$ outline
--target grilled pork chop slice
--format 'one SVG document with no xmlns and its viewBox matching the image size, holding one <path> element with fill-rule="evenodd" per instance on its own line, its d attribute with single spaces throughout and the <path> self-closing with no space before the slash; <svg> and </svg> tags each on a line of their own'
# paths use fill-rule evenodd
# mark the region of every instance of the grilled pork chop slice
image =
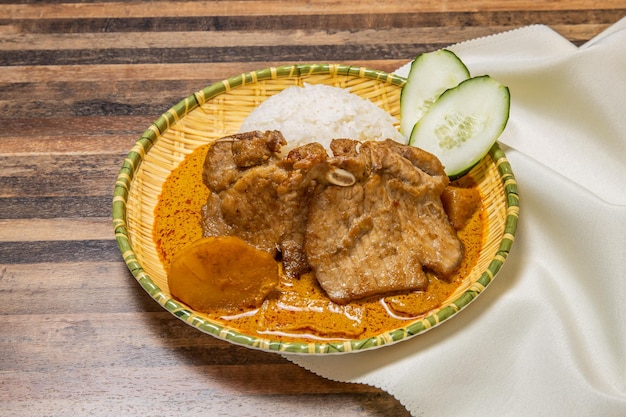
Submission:
<svg viewBox="0 0 626 417">
<path fill-rule="evenodd" d="M 254 246 L 271 254 L 278 259 L 282 259 L 284 272 L 291 277 L 297 277 L 310 269 L 304 251 L 304 240 L 309 202 L 316 184 L 311 178 L 318 175 L 318 170 L 324 170 L 327 153 L 320 144 L 312 143 L 293 150 L 284 158 L 278 158 L 277 153 L 286 142 L 280 131 L 248 132 L 227 137 L 219 140 L 208 149 L 203 171 L 203 181 L 211 192 L 204 207 L 203 220 L 204 236 L 235 235 Z"/>
<path fill-rule="evenodd" d="M 318 185 L 309 209 L 305 243 L 307 257 L 318 281 L 331 300 L 342 304 L 365 297 L 386 292 L 425 289 L 428 283 L 423 267 L 430 269 L 442 276 L 447 276 L 459 267 L 463 252 L 462 245 L 443 208 L 440 197 L 442 191 L 449 181 L 439 160 L 432 155 L 420 149 L 399 144 L 393 141 L 361 143 L 344 139 L 332 141 L 331 147 L 335 156 L 329 159 L 329 164 L 354 174 L 355 182 L 352 186 Z"/>
</svg>

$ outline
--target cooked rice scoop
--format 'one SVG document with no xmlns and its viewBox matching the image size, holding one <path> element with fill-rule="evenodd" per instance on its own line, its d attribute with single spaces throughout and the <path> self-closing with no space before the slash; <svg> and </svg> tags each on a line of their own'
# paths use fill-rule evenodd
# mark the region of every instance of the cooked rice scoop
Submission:
<svg viewBox="0 0 626 417">
<path fill-rule="evenodd" d="M 397 130 L 398 120 L 372 102 L 344 89 L 321 84 L 304 84 L 304 87 L 295 86 L 289 87 L 279 93 L 268 98 L 250 113 L 239 129 L 240 133 L 252 131 L 280 131 L 288 142 L 282 149 L 283 154 L 296 147 L 313 142 L 319 143 L 329 152 L 331 139 L 344 138 L 362 141 L 391 139 L 404 144 L 408 140 Z"/>
</svg>

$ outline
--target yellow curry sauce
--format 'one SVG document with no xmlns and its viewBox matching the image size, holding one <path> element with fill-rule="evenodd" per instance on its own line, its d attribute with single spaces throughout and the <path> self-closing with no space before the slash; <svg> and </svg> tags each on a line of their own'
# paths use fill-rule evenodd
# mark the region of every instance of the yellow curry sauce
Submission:
<svg viewBox="0 0 626 417">
<path fill-rule="evenodd" d="M 230 310 L 202 312 L 205 316 L 246 334 L 263 336 L 285 341 L 338 340 L 370 337 L 405 326 L 412 320 L 422 317 L 441 305 L 457 288 L 476 263 L 480 253 L 484 231 L 483 209 L 477 211 L 458 234 L 464 245 L 465 251 L 461 267 L 448 282 L 429 274 L 429 285 L 427 291 L 395 294 L 355 301 L 343 306 L 331 302 L 325 295 L 312 274 L 306 274 L 298 279 L 290 279 L 281 273 L 279 283 L 275 290 L 258 309 L 235 311 Z M 153 236 L 165 271 L 169 271 L 171 261 L 177 252 L 202 237 L 202 207 L 206 202 L 209 192 L 202 182 L 202 168 L 209 144 L 195 150 L 171 173 L 164 184 L 155 213 Z M 457 181 L 457 185 L 467 187 L 475 185 L 467 176 Z"/>
</svg>

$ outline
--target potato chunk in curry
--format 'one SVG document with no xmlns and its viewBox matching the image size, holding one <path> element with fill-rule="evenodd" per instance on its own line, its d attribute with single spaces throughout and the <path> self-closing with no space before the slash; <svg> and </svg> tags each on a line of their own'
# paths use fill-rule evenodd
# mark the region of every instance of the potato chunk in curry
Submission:
<svg viewBox="0 0 626 417">
<path fill-rule="evenodd" d="M 278 264 L 271 255 L 248 244 L 239 238 L 232 236 L 219 236 L 199 239 L 186 248 L 178 252 L 171 263 L 168 278 L 169 288 L 172 295 L 195 310 L 203 312 L 209 312 L 217 310 L 234 310 L 242 308 L 259 307 L 267 296 L 279 283 L 279 269 Z"/>
</svg>

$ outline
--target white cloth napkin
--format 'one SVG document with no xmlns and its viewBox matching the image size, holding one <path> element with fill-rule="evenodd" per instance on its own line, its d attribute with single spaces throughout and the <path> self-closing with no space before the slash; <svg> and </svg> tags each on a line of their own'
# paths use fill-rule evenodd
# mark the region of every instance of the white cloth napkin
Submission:
<svg viewBox="0 0 626 417">
<path fill-rule="evenodd" d="M 521 202 L 519 224 L 513 251 L 493 283 L 470 306 L 437 328 L 401 343 L 376 350 L 346 355 L 312 356 L 284 355 L 290 360 L 328 379 L 375 385 L 397 397 L 414 416 L 626 416 L 626 17 L 579 49 L 548 27 L 537 25 L 450 46 L 467 65 L 472 75 L 488 74 L 510 87 L 512 98 L 511 118 L 500 140 L 518 181 Z M 404 65 L 397 73 L 406 75 L 409 67 Z"/>
</svg>

